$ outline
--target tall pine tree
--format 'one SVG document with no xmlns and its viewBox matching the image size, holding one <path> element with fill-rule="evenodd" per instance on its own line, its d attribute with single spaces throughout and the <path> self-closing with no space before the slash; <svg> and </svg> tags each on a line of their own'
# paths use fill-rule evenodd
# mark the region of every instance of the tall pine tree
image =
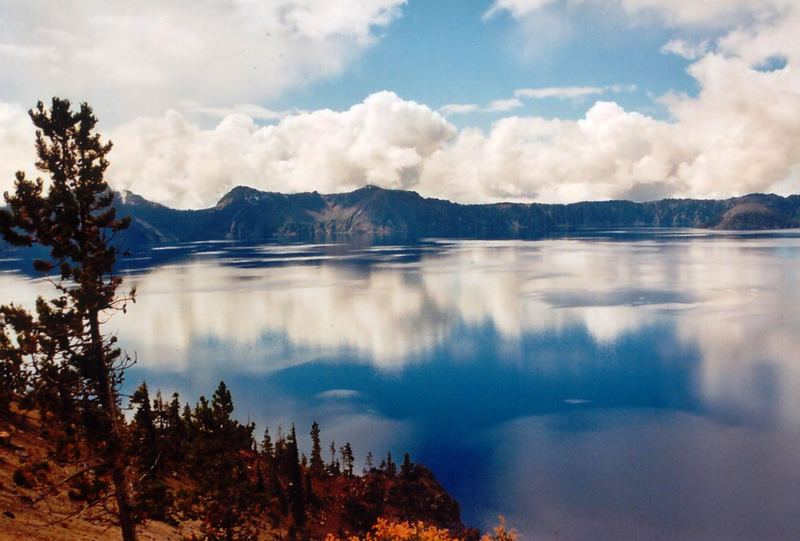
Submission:
<svg viewBox="0 0 800 541">
<path fill-rule="evenodd" d="M 310 433 L 312 442 L 312 446 L 310 462 L 310 470 L 313 475 L 318 477 L 321 476 L 324 471 L 325 467 L 322 457 L 322 453 L 320 439 L 320 431 L 319 424 L 314 420 Z"/>
<path fill-rule="evenodd" d="M 49 301 L 38 298 L 35 316 L 22 317 L 18 306 L 2 307 L 4 333 L 31 338 L 32 342 L 20 345 L 34 367 L 31 387 L 45 386 L 58 391 L 58 399 L 68 402 L 67 410 L 74 413 L 75 424 L 101 464 L 96 470 L 98 475 L 111 477 L 123 539 L 130 541 L 137 537 L 132 516 L 123 443 L 123 419 L 120 413 L 118 388 L 126 362 L 113 337 L 103 333 L 100 323 L 116 310 L 122 310 L 133 295 L 119 296 L 117 291 L 123 280 L 113 273 L 118 251 L 110 244 L 113 237 L 129 225 L 129 219 L 117 219 L 113 193 L 103 178 L 109 164 L 106 158 L 112 147 L 111 142 L 103 143 L 94 130 L 98 120 L 85 102 L 74 113 L 68 100 L 54 98 L 49 109 L 41 101 L 29 114 L 36 128 L 36 168 L 50 178 L 46 189 L 44 179 L 29 180 L 23 172 L 17 172 L 14 193 L 5 196 L 8 208 L 0 211 L 0 234 L 15 246 L 41 245 L 49 251 L 49 256 L 35 262 L 33 267 L 44 273 L 55 273 L 56 297 Z M 52 393 L 39 393 L 39 397 L 51 397 Z M 8 339 L 0 342 L 7 349 Z"/>
</svg>

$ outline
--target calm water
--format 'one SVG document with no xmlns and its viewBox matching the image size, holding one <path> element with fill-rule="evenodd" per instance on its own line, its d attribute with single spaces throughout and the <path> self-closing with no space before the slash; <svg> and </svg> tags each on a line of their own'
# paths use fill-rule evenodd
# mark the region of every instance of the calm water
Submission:
<svg viewBox="0 0 800 541">
<path fill-rule="evenodd" d="M 143 379 L 169 393 L 176 390 L 193 402 L 223 379 L 233 388 L 239 417 L 275 427 L 295 421 L 305 432 L 313 419 L 321 421 L 324 441 L 351 442 L 358 455 L 409 452 L 431 467 L 462 504 L 467 522 L 489 526 L 500 512 L 529 539 L 800 539 L 800 236 L 793 234 L 714 235 L 696 231 L 655 232 L 613 232 L 533 242 L 428 242 L 413 246 L 259 245 L 212 243 L 165 247 L 139 254 L 125 263 L 125 271 L 139 289 L 137 305 L 111 322 L 125 347 L 138 356 L 138 364 L 129 372 L 129 388 Z M 0 299 L 29 302 L 48 285 L 19 272 L 23 261 L 0 262 Z"/>
</svg>

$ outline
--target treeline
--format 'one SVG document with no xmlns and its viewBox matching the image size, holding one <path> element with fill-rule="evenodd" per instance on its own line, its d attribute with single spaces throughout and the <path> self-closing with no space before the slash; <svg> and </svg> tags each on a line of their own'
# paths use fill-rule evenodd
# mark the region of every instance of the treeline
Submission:
<svg viewBox="0 0 800 541">
<path fill-rule="evenodd" d="M 372 453 L 367 453 L 362 471 L 357 475 L 355 454 L 349 442 L 337 448 L 334 441 L 323 451 L 318 423 L 314 422 L 309 432 L 311 447 L 309 456 L 300 452 L 296 427 L 292 425 L 286 434 L 279 428 L 273 436 L 267 428 L 259 442 L 254 435 L 255 424 L 243 424 L 235 419 L 232 395 L 222 381 L 209 400 L 202 396 L 193 408 L 182 402 L 176 393 L 166 402 L 158 392 L 153 399 L 144 383 L 132 394 L 130 404 L 134 411 L 129 427 L 128 452 L 137 482 L 133 489 L 133 507 L 139 520 L 154 519 L 165 521 L 200 520 L 208 539 L 255 539 L 272 535 L 294 539 L 322 538 L 327 534 L 365 534 L 380 517 L 428 523 L 468 534 L 461 524 L 458 505 L 444 490 L 426 468 L 412 462 L 407 452 L 398 466 L 390 452 L 376 465 Z"/>
<path fill-rule="evenodd" d="M 448 495 L 428 469 L 413 462 L 407 452 L 398 465 L 389 451 L 377 464 L 370 451 L 358 471 L 354 450 L 349 442 L 337 448 L 333 441 L 323 449 L 320 425 L 314 421 L 308 433 L 311 443 L 309 455 L 301 452 L 294 423 L 285 434 L 280 427 L 272 435 L 268 428 L 257 442 L 254 423 L 243 424 L 235 418 L 233 397 L 223 381 L 209 399 L 201 396 L 192 408 L 175 393 L 166 401 L 158 391 L 154 397 L 143 382 L 129 398 L 130 420 L 122 423 L 122 455 L 127 470 L 130 511 L 136 524 L 156 520 L 175 525 L 196 522 L 204 540 L 304 539 L 364 537 L 376 523 L 422 522 L 432 528 L 445 529 L 462 539 L 478 539 L 478 531 L 466 529 L 461 522 L 458 503 Z M 32 386 L 15 393 L 0 416 L 6 423 L 37 432 L 51 444 L 45 459 L 26 463 L 13 474 L 16 485 L 35 491 L 38 500 L 66 494 L 78 509 L 103 508 L 114 497 L 114 487 L 103 461 L 73 428 L 83 420 L 71 416 L 81 410 L 58 407 L 59 401 L 47 399 Z M 62 478 L 52 478 L 56 470 Z"/>
</svg>

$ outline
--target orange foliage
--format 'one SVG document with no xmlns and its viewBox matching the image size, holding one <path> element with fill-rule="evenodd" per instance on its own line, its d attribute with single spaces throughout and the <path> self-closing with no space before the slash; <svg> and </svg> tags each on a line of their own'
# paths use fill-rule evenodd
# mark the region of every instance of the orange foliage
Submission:
<svg viewBox="0 0 800 541">
<path fill-rule="evenodd" d="M 403 522 L 392 522 L 382 518 L 376 522 L 371 531 L 365 537 L 351 536 L 345 539 L 341 539 L 331 534 L 327 536 L 325 541 L 462 541 L 459 537 L 454 536 L 447 530 L 428 525 L 420 521 L 415 523 Z M 485 534 L 480 541 L 516 541 L 517 533 L 513 530 L 506 530 L 505 519 L 501 516 L 499 525 L 493 529 L 492 534 Z"/>
</svg>

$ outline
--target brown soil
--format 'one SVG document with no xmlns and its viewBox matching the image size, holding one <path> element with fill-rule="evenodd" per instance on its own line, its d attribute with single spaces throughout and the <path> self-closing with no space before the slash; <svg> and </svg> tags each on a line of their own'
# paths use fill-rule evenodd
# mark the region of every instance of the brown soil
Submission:
<svg viewBox="0 0 800 541">
<path fill-rule="evenodd" d="M 48 443 L 31 428 L 37 421 L 31 417 L 20 416 L 13 424 L 0 419 L 0 540 L 63 541 L 87 540 L 100 541 L 120 539 L 119 529 L 99 510 L 90 508 L 81 512 L 83 505 L 70 500 L 67 495 L 68 487 L 64 486 L 50 494 L 45 487 L 66 478 L 74 471 L 54 464 L 47 456 Z M 199 532 L 196 524 L 183 524 L 177 527 L 160 522 L 152 521 L 139 527 L 139 538 L 144 541 L 178 541 Z M 36 465 L 47 463 L 47 468 L 36 469 Z"/>
</svg>

